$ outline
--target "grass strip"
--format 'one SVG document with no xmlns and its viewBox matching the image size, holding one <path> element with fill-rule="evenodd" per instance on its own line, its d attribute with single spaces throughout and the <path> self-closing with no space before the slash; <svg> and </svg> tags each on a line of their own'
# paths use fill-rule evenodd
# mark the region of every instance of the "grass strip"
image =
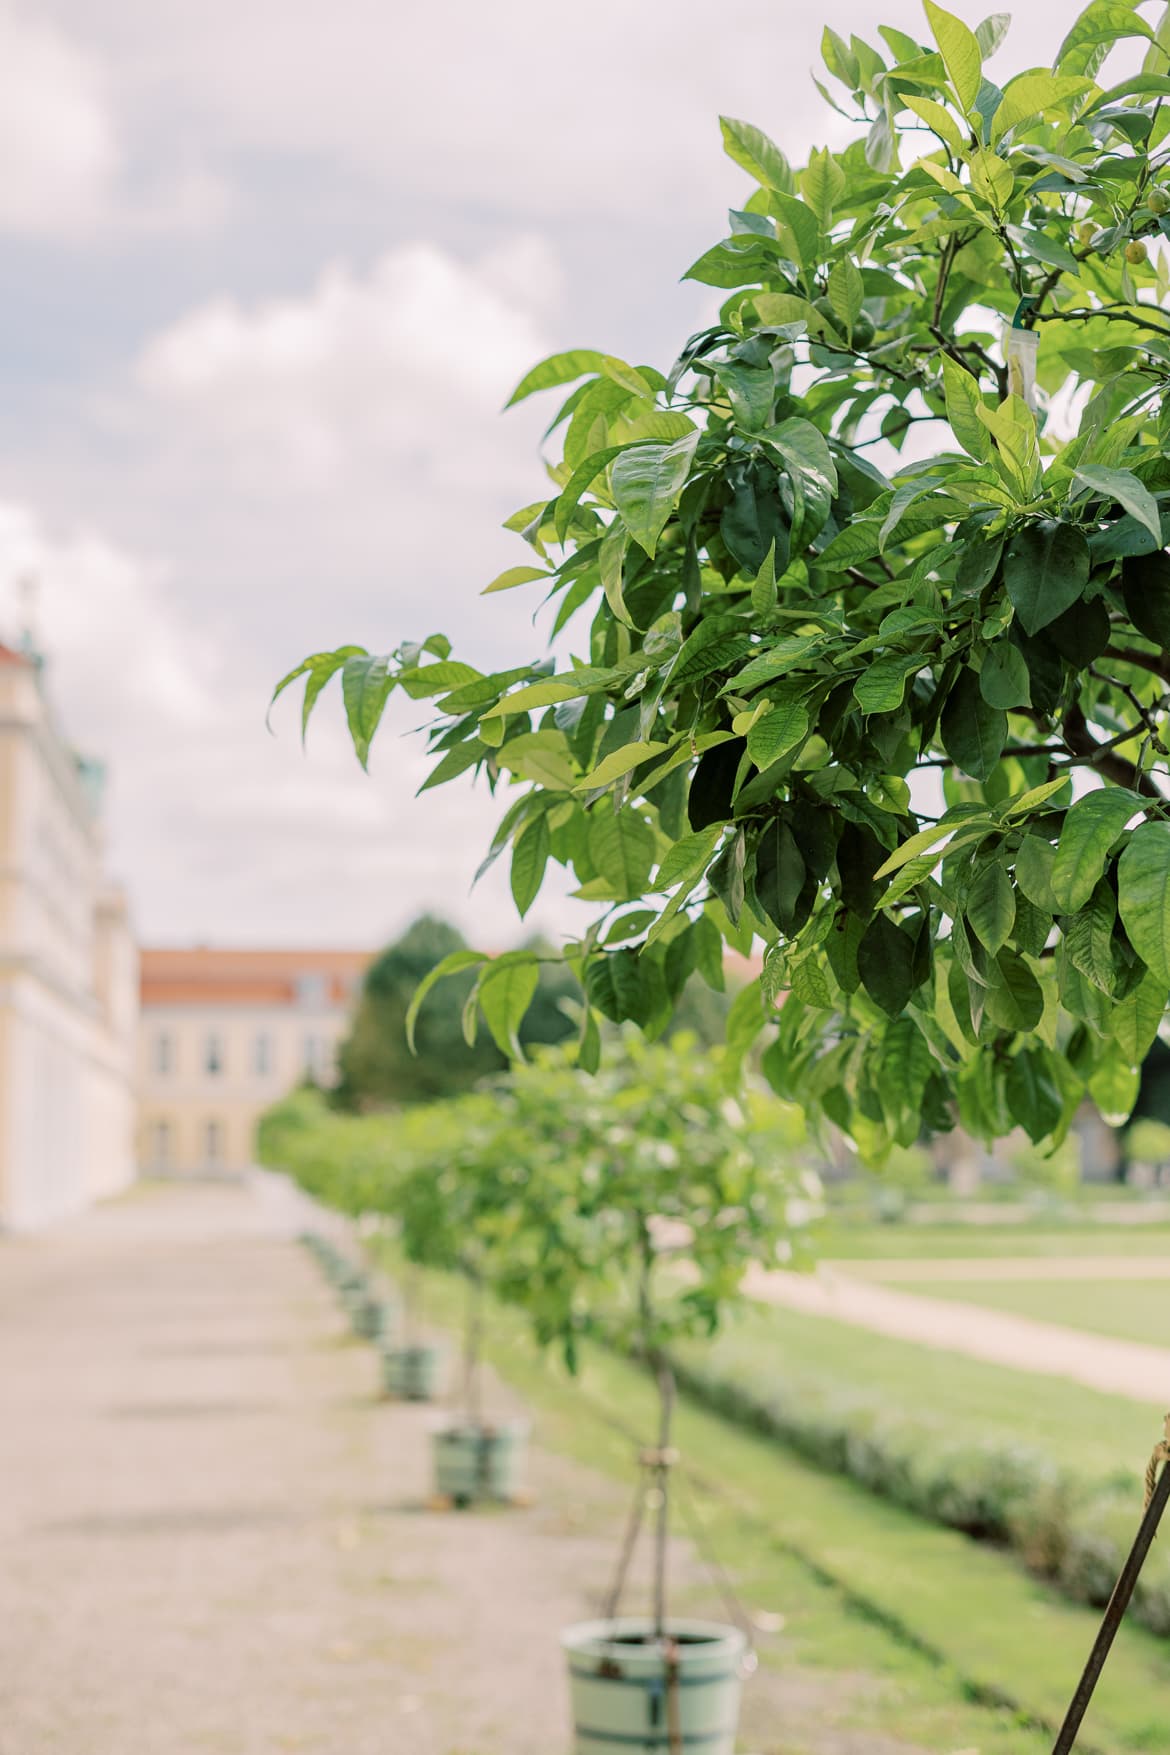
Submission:
<svg viewBox="0 0 1170 1755">
<path fill-rule="evenodd" d="M 765 1552 L 798 1562 L 805 1574 L 836 1594 L 843 1611 L 884 1630 L 903 1654 L 913 1654 L 948 1678 L 951 1691 L 985 1707 L 977 1750 L 1039 1755 L 1065 1707 L 1096 1628 L 1097 1614 L 1061 1599 L 1002 1553 L 927 1522 L 846 1480 L 824 1474 L 771 1441 L 742 1429 L 683 1395 L 678 1418 L 678 1439 L 689 1467 L 704 1485 L 713 1534 L 725 1561 L 747 1580 Z M 588 1348 L 583 1384 L 578 1384 L 537 1353 L 516 1313 L 497 1310 L 490 1329 L 489 1354 L 497 1368 L 540 1411 L 542 1435 L 553 1447 L 611 1474 L 629 1475 L 631 1446 L 612 1423 L 651 1432 L 654 1390 L 633 1364 Z M 1121 1755 L 1163 1746 L 1170 1688 L 1170 1648 L 1140 1628 L 1127 1629 L 1110 1662 L 1081 1745 L 1086 1755 Z M 427 1274 L 428 1307 L 446 1325 L 459 1322 L 462 1290 L 443 1275 Z M 897 1721 L 903 1734 L 910 1728 L 907 1708 Z"/>
</svg>

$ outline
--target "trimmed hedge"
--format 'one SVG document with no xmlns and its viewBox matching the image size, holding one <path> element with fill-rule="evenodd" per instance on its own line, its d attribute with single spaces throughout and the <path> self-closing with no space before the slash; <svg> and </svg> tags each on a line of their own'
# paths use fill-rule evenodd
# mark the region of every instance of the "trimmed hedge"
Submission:
<svg viewBox="0 0 1170 1755">
<path fill-rule="evenodd" d="M 995 1441 L 957 1442 L 935 1426 L 864 1398 L 818 1387 L 813 1380 L 752 1386 L 705 1361 L 697 1349 L 688 1349 L 673 1360 L 680 1385 L 705 1406 L 790 1448 L 817 1466 L 840 1475 L 926 1519 L 1013 1551 L 1032 1572 L 1048 1581 L 1075 1602 L 1104 1607 L 1135 1533 L 1141 1507 L 1140 1488 L 1130 1479 L 1088 1482 L 1063 1470 L 1041 1451 Z M 1156 1634 L 1170 1636 L 1170 1552 L 1160 1545 L 1151 1552 L 1134 1595 L 1131 1615 Z"/>
</svg>

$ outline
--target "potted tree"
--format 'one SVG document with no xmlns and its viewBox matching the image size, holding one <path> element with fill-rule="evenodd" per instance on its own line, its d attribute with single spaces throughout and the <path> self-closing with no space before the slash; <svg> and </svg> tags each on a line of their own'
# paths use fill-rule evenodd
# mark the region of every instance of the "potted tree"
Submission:
<svg viewBox="0 0 1170 1755">
<path fill-rule="evenodd" d="M 733 1750 L 741 1683 L 750 1659 L 744 1629 L 680 1616 L 669 1608 L 668 1568 L 675 1389 L 669 1349 L 678 1339 L 718 1328 L 750 1262 L 775 1263 L 791 1181 L 791 1155 L 774 1098 L 755 1093 L 729 1098 L 720 1059 L 703 1056 L 685 1036 L 667 1048 L 630 1040 L 593 1081 L 559 1058 L 516 1069 L 502 1100 L 501 1132 L 524 1146 L 494 1240 L 495 1282 L 501 1294 L 525 1307 L 540 1341 L 559 1345 L 571 1370 L 578 1369 L 581 1338 L 594 1334 L 638 1356 L 657 1384 L 657 1429 L 641 1454 L 640 1507 L 648 1484 L 654 1486 L 653 1598 L 649 1615 L 620 1615 L 621 1574 L 600 1617 L 564 1631 L 578 1750 L 587 1755 L 617 1742 L 662 1751 L 701 1744 L 721 1755 Z"/>
<path fill-rule="evenodd" d="M 461 1507 L 484 1499 L 515 1503 L 520 1496 L 529 1426 L 524 1420 L 501 1420 L 485 1411 L 482 1377 L 482 1331 L 484 1327 L 484 1294 L 496 1277 L 498 1253 L 516 1191 L 512 1164 L 526 1155 L 526 1139 L 516 1132 L 507 1086 L 487 1096 L 462 1098 L 443 1173 L 429 1184 L 442 1210 L 442 1231 L 429 1222 L 426 1231 L 427 1262 L 457 1271 L 466 1287 L 460 1398 L 454 1417 L 432 1435 L 436 1495 Z M 412 1227 L 403 1220 L 403 1241 Z"/>
<path fill-rule="evenodd" d="M 381 1208 L 394 1220 L 404 1264 L 401 1279 L 402 1305 L 401 1338 L 384 1342 L 381 1349 L 382 1383 L 388 1397 L 430 1402 L 438 1391 L 444 1360 L 443 1348 L 425 1333 L 421 1321 L 423 1266 L 448 1266 L 451 1238 L 446 1199 L 443 1191 L 444 1173 L 439 1167 L 439 1152 L 424 1144 L 422 1152 L 411 1155 L 408 1138 L 403 1139 L 403 1156 L 393 1177 L 383 1185 L 380 1195 Z M 412 1117 L 413 1133 L 417 1131 L 426 1118 Z"/>
</svg>

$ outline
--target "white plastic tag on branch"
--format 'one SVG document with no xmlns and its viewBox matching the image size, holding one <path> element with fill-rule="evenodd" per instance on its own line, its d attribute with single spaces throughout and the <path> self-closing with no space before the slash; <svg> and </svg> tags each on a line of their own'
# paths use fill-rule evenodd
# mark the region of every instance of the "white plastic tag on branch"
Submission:
<svg viewBox="0 0 1170 1755">
<path fill-rule="evenodd" d="M 1030 410 L 1036 410 L 1036 359 L 1039 342 L 1039 332 L 1009 325 L 1005 327 L 1003 344 L 1008 373 L 1008 393 L 1019 396 Z"/>
</svg>

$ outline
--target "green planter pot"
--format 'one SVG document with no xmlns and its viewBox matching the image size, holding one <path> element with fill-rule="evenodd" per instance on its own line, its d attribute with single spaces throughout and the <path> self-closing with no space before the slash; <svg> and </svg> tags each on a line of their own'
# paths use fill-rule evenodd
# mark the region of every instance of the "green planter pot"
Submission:
<svg viewBox="0 0 1170 1755">
<path fill-rule="evenodd" d="M 684 1751 L 700 1755 L 733 1755 L 747 1655 L 746 1637 L 731 1626 L 680 1619 L 667 1623 L 668 1642 L 655 1641 L 649 1619 L 624 1618 L 578 1624 L 565 1630 L 561 1639 L 568 1658 L 574 1731 L 573 1755 L 615 1755 L 624 1748 L 646 1755 L 670 1755 L 676 1729 Z"/>
<path fill-rule="evenodd" d="M 432 1443 L 436 1494 L 461 1506 L 480 1500 L 514 1501 L 519 1494 L 527 1444 L 528 1428 L 526 1422 L 515 1421 L 494 1425 L 453 1424 L 434 1433 Z"/>
<path fill-rule="evenodd" d="M 437 1389 L 443 1355 L 441 1349 L 433 1344 L 384 1348 L 381 1357 L 383 1386 L 388 1396 L 398 1399 L 425 1401 L 433 1399 Z"/>
<path fill-rule="evenodd" d="M 390 1313 L 384 1301 L 371 1294 L 355 1296 L 351 1311 L 351 1321 L 356 1335 L 369 1340 L 379 1340 L 388 1332 L 391 1325 Z"/>
</svg>

